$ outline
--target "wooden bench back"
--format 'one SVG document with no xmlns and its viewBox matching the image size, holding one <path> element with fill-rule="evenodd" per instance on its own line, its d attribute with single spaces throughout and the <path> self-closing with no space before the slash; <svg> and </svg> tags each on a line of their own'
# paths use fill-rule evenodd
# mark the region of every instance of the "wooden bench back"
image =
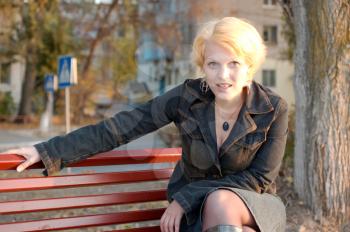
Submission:
<svg viewBox="0 0 350 232">
<path fill-rule="evenodd" d="M 4 178 L 0 179 L 0 193 L 30 191 L 65 188 L 131 183 L 138 183 L 150 181 L 168 180 L 172 173 L 174 165 L 170 167 L 157 169 L 149 168 L 145 170 L 125 171 L 115 171 L 106 173 L 68 174 L 46 177 Z M 59 210 L 96 207 L 158 201 L 162 201 L 166 200 L 166 188 L 161 189 L 125 192 L 117 192 L 105 194 L 95 194 L 38 199 L 22 200 L 0 202 L 0 215 L 38 212 Z M 42 231 L 72 229 L 76 228 L 102 226 L 129 223 L 152 220 L 159 220 L 165 209 L 165 207 L 153 209 L 133 209 L 126 212 L 106 212 L 102 214 L 82 215 L 72 217 L 50 218 L 35 220 L 7 222 L 0 222 L 0 231 Z M 139 164 L 162 163 L 176 163 L 181 157 L 181 148 L 166 148 L 164 149 L 150 149 L 127 151 L 111 151 L 94 156 L 78 163 L 73 164 L 69 167 L 90 167 L 128 164 L 130 165 Z M 20 156 L 10 154 L 6 155 L 0 155 L 0 170 L 14 170 L 24 159 Z M 160 231 L 159 226 L 152 226 L 150 227 L 116 230 L 114 231 Z M 39 163 L 30 167 L 32 169 L 43 168 L 43 164 Z"/>
</svg>

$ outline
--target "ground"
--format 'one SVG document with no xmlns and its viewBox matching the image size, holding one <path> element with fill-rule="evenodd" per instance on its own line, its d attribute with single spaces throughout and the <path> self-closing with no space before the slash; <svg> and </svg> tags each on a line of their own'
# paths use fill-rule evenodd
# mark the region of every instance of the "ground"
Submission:
<svg viewBox="0 0 350 232">
<path fill-rule="evenodd" d="M 340 226 L 341 228 L 335 223 L 330 220 L 325 219 L 321 222 L 315 221 L 311 212 L 301 199 L 299 199 L 297 195 L 293 189 L 293 179 L 292 175 L 293 171 L 291 167 L 282 167 L 280 174 L 277 180 L 277 184 L 278 188 L 277 191 L 282 200 L 285 204 L 287 208 L 287 228 L 286 232 L 314 232 L 318 231 L 323 232 L 350 232 L 350 223 L 346 226 Z"/>
</svg>

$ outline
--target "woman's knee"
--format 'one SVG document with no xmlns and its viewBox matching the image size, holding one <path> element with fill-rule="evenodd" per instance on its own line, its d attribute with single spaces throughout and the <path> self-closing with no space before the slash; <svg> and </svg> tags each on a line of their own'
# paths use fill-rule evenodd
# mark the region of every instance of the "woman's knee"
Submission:
<svg viewBox="0 0 350 232">
<path fill-rule="evenodd" d="M 216 217 L 226 221 L 231 220 L 236 223 L 238 222 L 239 224 L 246 225 L 256 226 L 255 220 L 247 207 L 241 198 L 235 193 L 229 190 L 220 189 L 210 193 L 204 203 L 203 214 L 204 219 L 210 217 Z"/>
<path fill-rule="evenodd" d="M 204 208 L 203 211 L 204 215 L 223 215 L 227 214 L 239 216 L 239 209 L 240 207 L 243 203 L 240 202 L 241 200 L 236 194 L 228 190 L 221 190 L 221 189 L 215 191 L 208 195 L 208 196 L 204 204 Z"/>
<path fill-rule="evenodd" d="M 220 189 L 209 194 L 204 204 L 204 210 L 221 210 L 219 211 L 225 210 L 225 208 L 232 210 L 231 206 L 234 205 L 239 205 L 244 204 L 240 198 L 241 197 L 237 196 L 234 192 L 228 190 Z"/>
</svg>

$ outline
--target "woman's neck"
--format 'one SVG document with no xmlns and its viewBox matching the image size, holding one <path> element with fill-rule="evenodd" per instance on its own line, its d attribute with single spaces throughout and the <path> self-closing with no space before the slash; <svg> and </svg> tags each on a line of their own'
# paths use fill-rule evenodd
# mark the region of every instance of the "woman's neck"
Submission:
<svg viewBox="0 0 350 232">
<path fill-rule="evenodd" d="M 229 100 L 215 99 L 215 103 L 221 110 L 221 111 L 229 113 L 234 109 L 236 109 L 236 107 L 239 107 L 239 109 L 242 105 L 244 100 L 243 91 L 242 93 L 238 95 L 232 99 Z"/>
</svg>

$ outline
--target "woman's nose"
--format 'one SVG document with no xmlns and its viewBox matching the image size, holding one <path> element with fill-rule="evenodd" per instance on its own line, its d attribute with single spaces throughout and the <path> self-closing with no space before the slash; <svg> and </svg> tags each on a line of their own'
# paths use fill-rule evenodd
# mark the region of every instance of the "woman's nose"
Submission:
<svg viewBox="0 0 350 232">
<path fill-rule="evenodd" d="M 221 66 L 219 74 L 219 77 L 222 79 L 228 79 L 230 76 L 230 70 L 226 65 L 222 65 L 224 66 Z"/>
</svg>

